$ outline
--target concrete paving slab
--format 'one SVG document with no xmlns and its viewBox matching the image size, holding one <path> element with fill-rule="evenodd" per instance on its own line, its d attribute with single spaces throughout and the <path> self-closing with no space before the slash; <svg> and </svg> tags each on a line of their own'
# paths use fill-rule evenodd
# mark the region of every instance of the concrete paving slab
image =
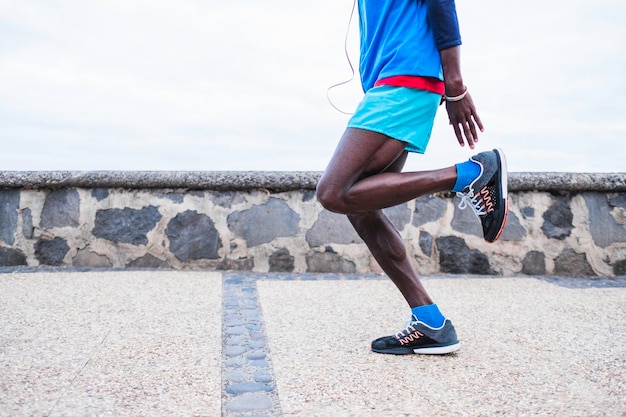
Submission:
<svg viewBox="0 0 626 417">
<path fill-rule="evenodd" d="M 456 354 L 444 356 L 396 356 L 371 353 L 369 347 L 371 340 L 400 330 L 404 324 L 401 315 L 410 313 L 399 293 L 388 280 L 334 281 L 257 281 L 272 357 L 283 415 L 310 416 L 489 416 L 493 415 L 626 416 L 626 288 L 567 288 L 533 278 L 430 278 L 424 283 L 446 315 L 454 321 L 461 343 L 461 350 Z"/>
<path fill-rule="evenodd" d="M 93 273 L 20 273 L 0 275 L 0 416 L 69 416 L 88 415 L 115 416 L 160 415 L 221 416 L 221 307 L 222 285 L 221 275 L 216 273 L 170 271 L 126 272 Z"/>
</svg>

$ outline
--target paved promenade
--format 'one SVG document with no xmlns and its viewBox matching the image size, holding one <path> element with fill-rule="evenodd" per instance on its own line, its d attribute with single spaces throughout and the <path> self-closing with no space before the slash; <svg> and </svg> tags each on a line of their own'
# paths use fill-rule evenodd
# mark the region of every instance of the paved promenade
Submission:
<svg viewBox="0 0 626 417">
<path fill-rule="evenodd" d="M 395 287 L 384 277 L 310 274 L 269 274 L 174 271 L 42 272 L 2 270 L 0 274 L 0 416 L 223 416 L 228 417 L 331 416 L 626 416 L 626 279 L 555 279 L 452 276 L 425 277 L 425 285 L 457 328 L 462 350 L 447 356 L 395 356 L 370 353 L 368 344 L 374 338 L 401 330 L 409 311 Z"/>
</svg>

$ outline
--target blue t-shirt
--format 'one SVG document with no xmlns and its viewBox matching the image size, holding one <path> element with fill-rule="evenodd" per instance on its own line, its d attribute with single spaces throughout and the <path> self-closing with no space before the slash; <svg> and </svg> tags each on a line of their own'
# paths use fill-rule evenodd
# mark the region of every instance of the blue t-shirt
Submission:
<svg viewBox="0 0 626 417">
<path fill-rule="evenodd" d="M 411 76 L 431 77 L 443 80 L 439 50 L 461 44 L 454 0 L 358 0 L 360 29 L 360 73 L 363 90 L 366 91 L 373 87 L 377 80 L 400 75 Z"/>
</svg>

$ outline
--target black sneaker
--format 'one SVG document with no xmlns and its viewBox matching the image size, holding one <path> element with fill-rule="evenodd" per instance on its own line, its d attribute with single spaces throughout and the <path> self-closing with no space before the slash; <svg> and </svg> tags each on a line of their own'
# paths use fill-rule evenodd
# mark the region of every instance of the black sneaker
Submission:
<svg viewBox="0 0 626 417">
<path fill-rule="evenodd" d="M 413 317 L 405 329 L 393 336 L 388 336 L 377 339 L 372 342 L 371 348 L 373 352 L 399 355 L 408 354 L 427 354 L 434 355 L 451 353 L 458 350 L 460 346 L 454 327 L 450 321 L 446 319 L 443 326 L 438 329 L 434 329 L 417 320 Z"/>
<path fill-rule="evenodd" d="M 463 210 L 469 205 L 479 218 L 483 229 L 484 239 L 488 242 L 495 242 L 501 235 L 506 223 L 508 211 L 507 188 L 507 173 L 506 160 L 503 152 L 497 148 L 492 151 L 483 152 L 469 158 L 481 167 L 481 174 L 468 186 L 457 194 L 462 200 L 458 207 Z"/>
</svg>

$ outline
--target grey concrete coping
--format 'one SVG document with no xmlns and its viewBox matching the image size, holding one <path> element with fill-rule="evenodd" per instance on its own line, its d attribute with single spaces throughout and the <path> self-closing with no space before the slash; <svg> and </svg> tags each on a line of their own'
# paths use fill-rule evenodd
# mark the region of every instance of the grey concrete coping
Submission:
<svg viewBox="0 0 626 417">
<path fill-rule="evenodd" d="M 314 190 L 322 172 L 312 171 L 0 171 L 0 188 L 19 188 L 32 189 L 74 187 L 83 188 L 173 189 L 200 189 L 220 191 L 237 191 L 262 188 L 277 192 L 296 190 Z M 626 172 L 606 173 L 517 172 L 509 173 L 509 191 L 575 191 L 622 192 L 626 191 Z"/>
</svg>

